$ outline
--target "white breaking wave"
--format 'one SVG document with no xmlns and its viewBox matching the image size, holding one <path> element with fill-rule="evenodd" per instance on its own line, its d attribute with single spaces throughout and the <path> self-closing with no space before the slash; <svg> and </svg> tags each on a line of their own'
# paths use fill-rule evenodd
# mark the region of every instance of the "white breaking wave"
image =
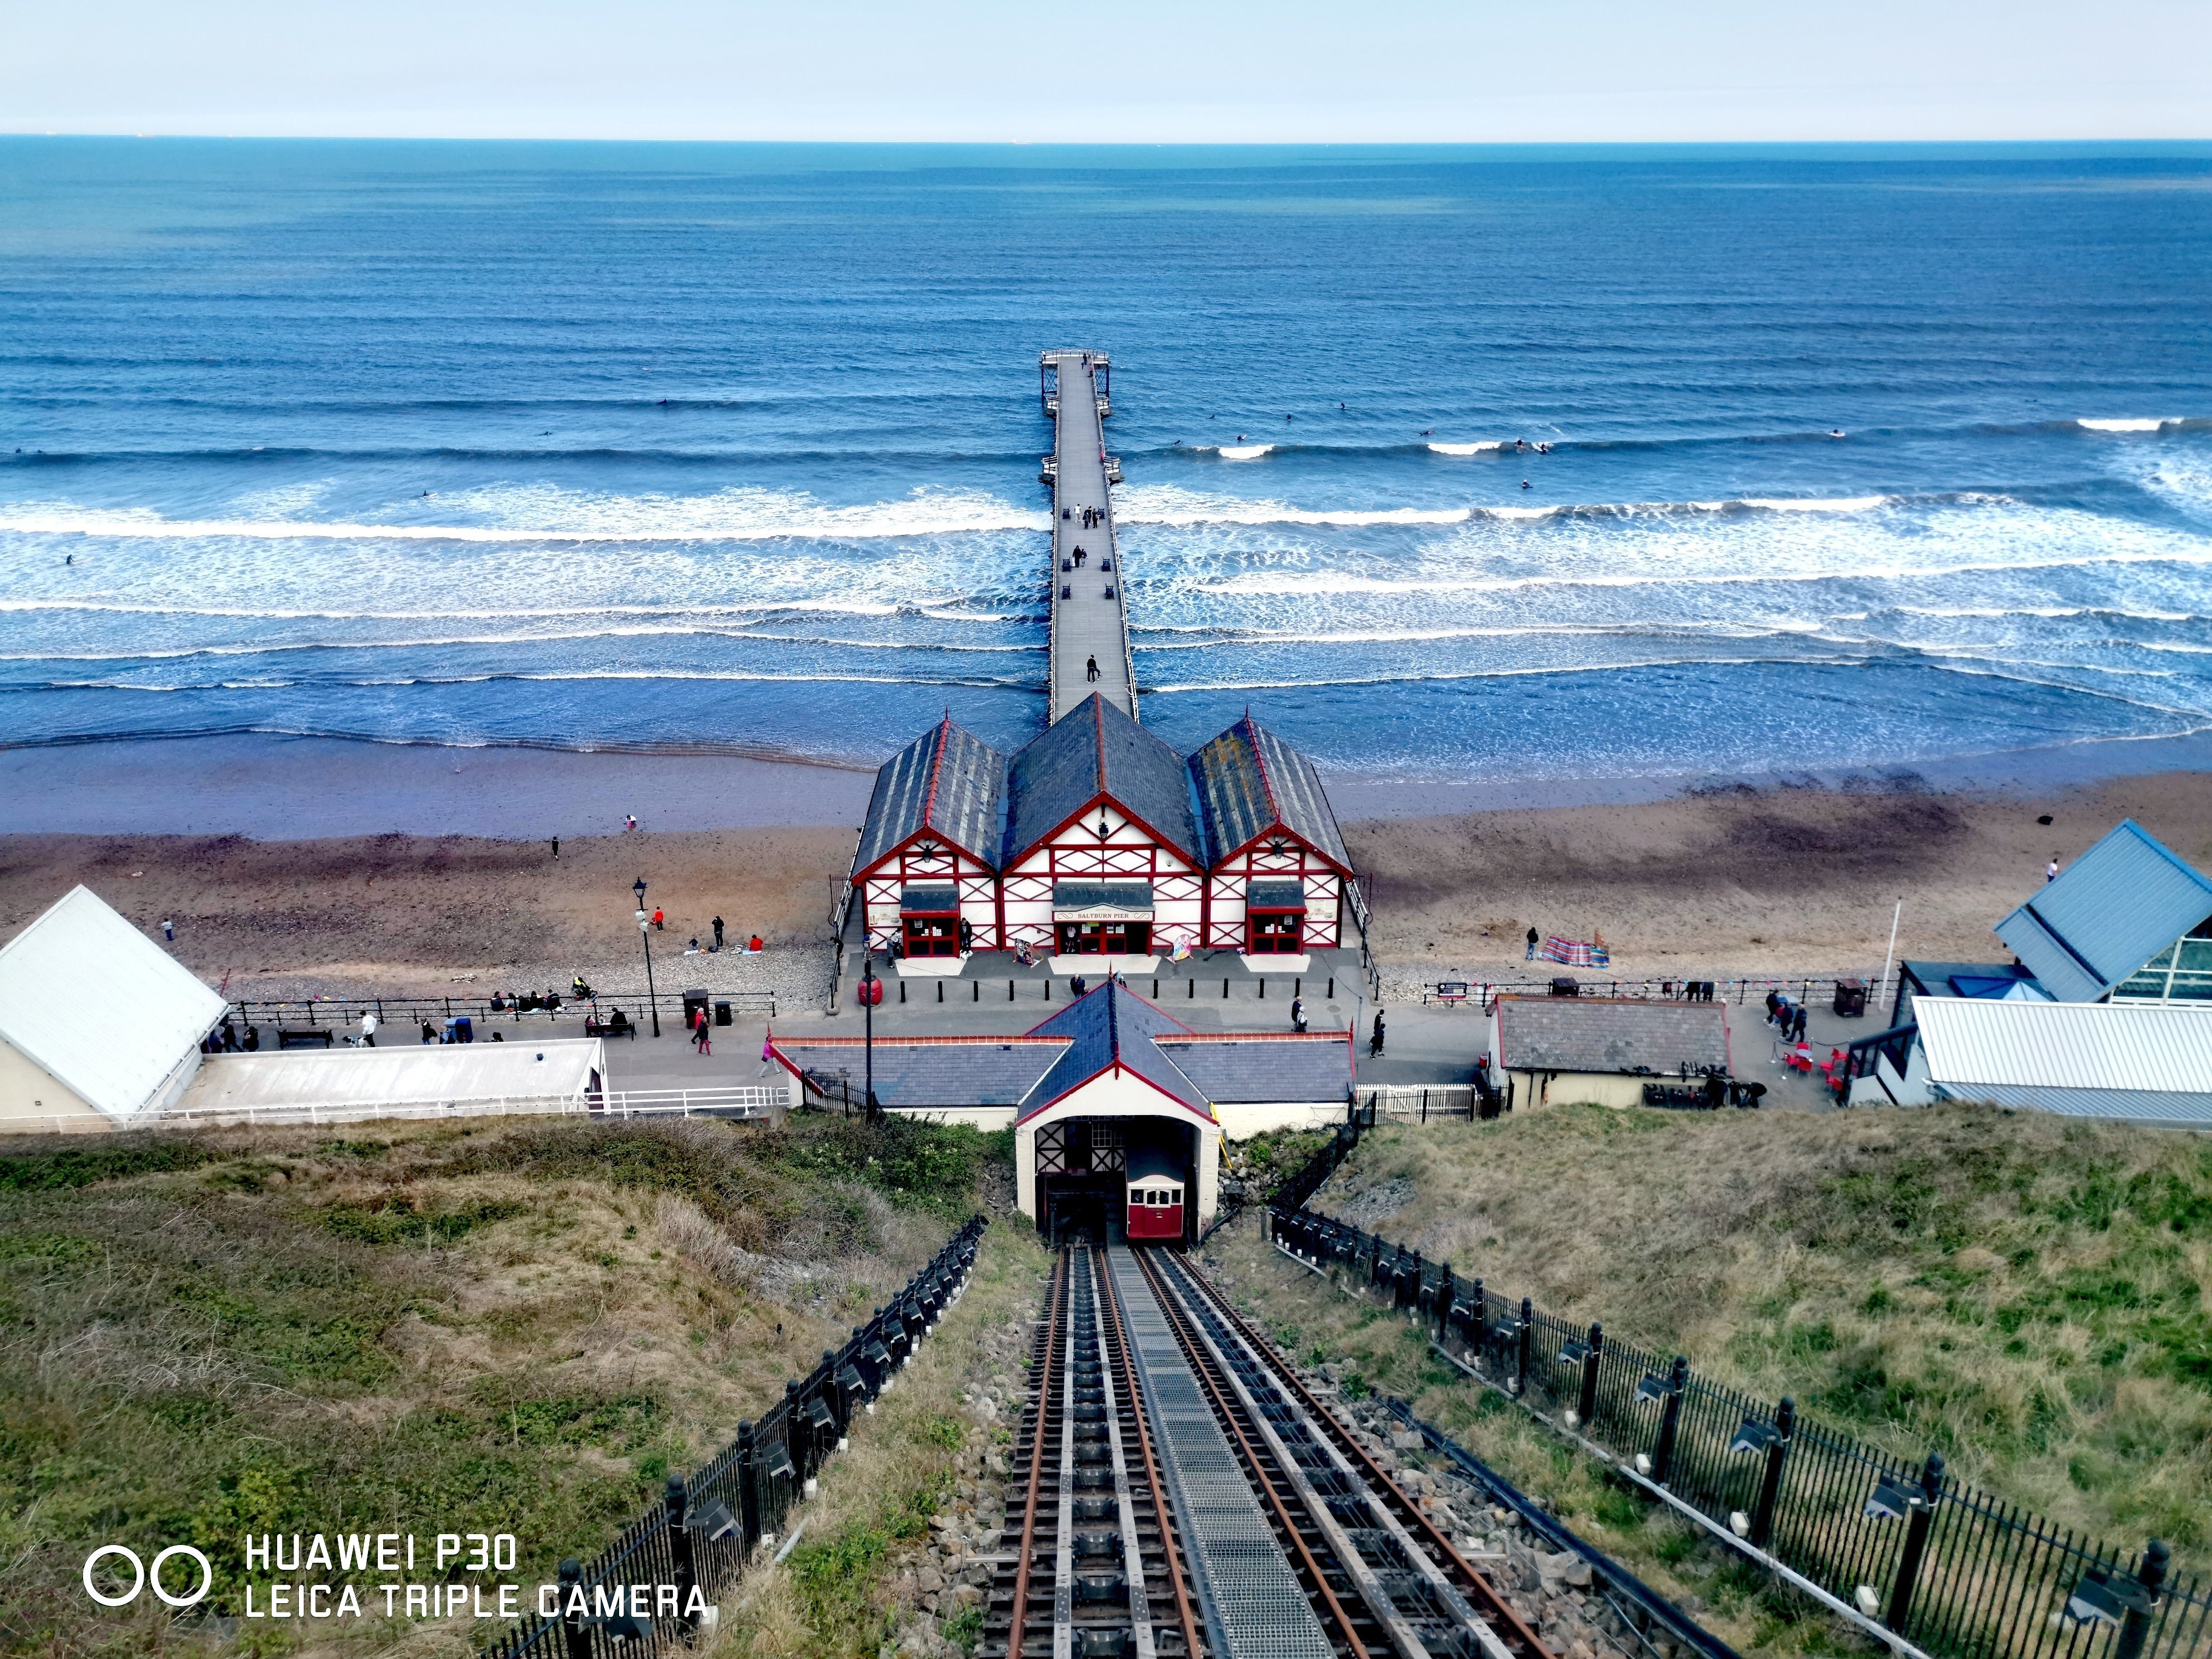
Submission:
<svg viewBox="0 0 2212 1659">
<path fill-rule="evenodd" d="M 1889 503 L 1893 498 L 1885 495 L 1875 495 L 1839 498 L 1743 498 L 1741 505 L 1749 507 L 1776 511 L 1855 513 L 1867 511 Z"/>
<path fill-rule="evenodd" d="M 698 497 L 657 495 L 594 497 L 554 490 L 486 490 L 457 495 L 453 503 L 503 521 L 471 524 L 395 524 L 246 517 L 178 520 L 141 509 L 97 509 L 65 503 L 20 505 L 0 510 L 0 531 L 45 535 L 78 535 L 111 538 L 387 541 L 495 544 L 684 543 L 780 539 L 871 539 L 996 532 L 1045 532 L 1049 517 L 980 492 L 917 491 L 903 500 L 842 507 L 825 504 L 803 493 L 747 489 Z"/>
<path fill-rule="evenodd" d="M 2111 433 L 2136 433 L 2158 431 L 2170 422 L 2162 418 L 2127 417 L 2099 419 L 2079 418 L 2075 424 L 2087 430 Z"/>
<path fill-rule="evenodd" d="M 1255 459 L 1264 456 L 1272 451 L 1275 446 L 1270 444 L 1218 447 L 1217 452 L 1224 459 L 1238 461 Z"/>
<path fill-rule="evenodd" d="M 1431 442 L 1427 447 L 1430 451 L 1441 455 L 1462 457 L 1499 450 L 1504 447 L 1501 441 L 1488 441 L 1468 443 Z"/>
</svg>

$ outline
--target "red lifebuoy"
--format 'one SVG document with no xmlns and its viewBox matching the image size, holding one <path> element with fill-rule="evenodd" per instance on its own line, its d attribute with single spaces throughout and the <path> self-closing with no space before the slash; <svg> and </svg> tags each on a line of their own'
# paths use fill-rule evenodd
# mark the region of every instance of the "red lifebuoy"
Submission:
<svg viewBox="0 0 2212 1659">
<path fill-rule="evenodd" d="M 865 1006 L 878 1006 L 883 1002 L 884 982 L 880 977 L 860 981 L 858 987 L 859 999 Z"/>
</svg>

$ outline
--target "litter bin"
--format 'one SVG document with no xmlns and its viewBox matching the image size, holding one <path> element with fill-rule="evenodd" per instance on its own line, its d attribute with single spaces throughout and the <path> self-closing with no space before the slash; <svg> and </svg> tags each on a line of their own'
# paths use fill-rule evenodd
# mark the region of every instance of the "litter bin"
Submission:
<svg viewBox="0 0 2212 1659">
<path fill-rule="evenodd" d="M 732 1003 L 726 1000 L 718 1000 L 714 1006 L 714 1024 L 719 1026 L 730 1026 L 732 1023 Z"/>
<path fill-rule="evenodd" d="M 710 1000 L 708 991 L 702 988 L 685 990 L 683 994 L 684 1028 L 687 1032 L 695 1030 L 700 1016 L 708 1011 Z"/>
<path fill-rule="evenodd" d="M 471 1016 L 458 1016 L 452 1022 L 452 1042 L 458 1043 L 471 1043 L 473 1040 L 473 1026 Z"/>
<path fill-rule="evenodd" d="M 1556 976 L 1552 979 L 1550 994 L 1555 997 L 1574 997 L 1579 994 L 1578 981 L 1573 976 Z"/>
<path fill-rule="evenodd" d="M 1863 981 L 1856 978 L 1838 979 L 1836 984 L 1832 1006 L 1833 1012 L 1840 1018 L 1863 1018 L 1866 1012 L 1867 989 Z"/>
</svg>

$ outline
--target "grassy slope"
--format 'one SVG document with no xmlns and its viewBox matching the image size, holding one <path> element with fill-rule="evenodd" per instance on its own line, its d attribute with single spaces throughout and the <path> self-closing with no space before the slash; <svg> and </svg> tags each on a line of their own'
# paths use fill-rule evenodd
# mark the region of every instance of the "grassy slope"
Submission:
<svg viewBox="0 0 2212 1659">
<path fill-rule="evenodd" d="M 2130 1548 L 2155 1534 L 2199 1560 L 2212 1550 L 2212 1143 L 2200 1138 L 1963 1107 L 1911 1113 L 1712 1116 L 1567 1107 L 1488 1124 L 1381 1131 L 1316 1203 L 1558 1314 L 1602 1321 L 1612 1335 L 1689 1356 L 1701 1371 L 1771 1399 L 1787 1393 L 1818 1418 L 1911 1457 L 1939 1446 L 1958 1476 Z"/>
<path fill-rule="evenodd" d="M 507 1530 L 520 1536 L 523 1582 L 537 1582 L 563 1553 L 591 1553 L 645 1504 L 665 1473 L 715 1450 L 927 1257 L 972 1202 L 987 1145 L 972 1133 L 803 1120 L 781 1131 L 706 1123 L 613 1127 L 538 1121 L 498 1127 L 387 1126 L 374 1133 L 266 1132 L 55 1152 L 48 1142 L 0 1157 L 0 1651 L 74 1656 L 198 1650 L 210 1643 L 118 1613 L 95 1620 L 75 1579 L 88 1541 L 200 1542 L 234 1584 L 245 1531 Z M 264 1627 L 236 1644 L 281 1650 L 289 1633 Z"/>
<path fill-rule="evenodd" d="M 1034 1321 L 1041 1312 L 1053 1260 L 1024 1219 L 1015 1216 L 987 1231 L 969 1288 L 852 1443 L 852 1450 L 826 1466 L 818 1499 L 804 1509 L 805 1538 L 782 1565 L 759 1565 L 744 1578 L 713 1659 L 867 1659 L 914 1614 L 916 1601 L 912 1577 L 903 1570 L 919 1549 L 933 1512 L 964 1508 L 981 1453 L 1009 1446 L 1017 1411 L 985 1427 L 963 1408 L 962 1387 L 993 1372 L 1020 1372 L 1005 1344 L 1009 1322 Z M 947 1623 L 970 1644 L 980 1618 Z M 985 1345 L 995 1332 L 1002 1346 L 994 1361 Z"/>
</svg>

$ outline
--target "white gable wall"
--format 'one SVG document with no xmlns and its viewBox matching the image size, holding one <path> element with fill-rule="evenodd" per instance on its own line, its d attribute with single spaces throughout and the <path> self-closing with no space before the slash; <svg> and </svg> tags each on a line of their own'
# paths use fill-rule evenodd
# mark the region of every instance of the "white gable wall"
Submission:
<svg viewBox="0 0 2212 1659">
<path fill-rule="evenodd" d="M 1046 952 L 1054 949 L 1053 886 L 1056 880 L 1120 880 L 1151 882 L 1153 888 L 1153 939 L 1158 951 L 1181 937 L 1197 945 L 1202 910 L 1202 877 L 1177 850 L 1157 841 L 1143 828 L 1109 804 L 1086 811 L 1074 823 L 1008 868 L 1003 884 L 1007 946 L 1018 940 Z M 1103 815 L 1109 832 L 1102 842 L 1096 830 Z"/>
<path fill-rule="evenodd" d="M 1197 1198 L 1200 1228 L 1210 1221 L 1218 1209 L 1220 1130 L 1135 1074 L 1115 1066 L 1018 1127 L 1014 1152 L 1018 1177 L 1018 1208 L 1034 1221 L 1036 1215 L 1036 1141 L 1038 1130 L 1066 1118 L 1163 1117 L 1195 1129 L 1198 1152 Z"/>
</svg>

